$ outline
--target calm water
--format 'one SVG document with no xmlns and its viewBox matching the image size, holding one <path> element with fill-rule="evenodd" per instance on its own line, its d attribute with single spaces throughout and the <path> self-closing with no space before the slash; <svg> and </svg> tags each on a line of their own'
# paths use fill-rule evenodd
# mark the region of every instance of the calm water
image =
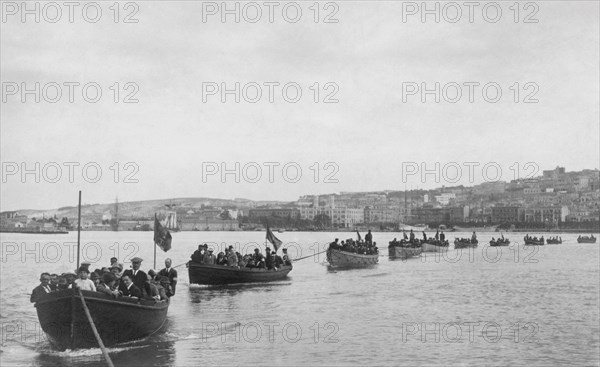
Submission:
<svg viewBox="0 0 600 367">
<path fill-rule="evenodd" d="M 324 254 L 297 262 L 288 280 L 274 283 L 221 287 L 189 286 L 186 266 L 179 267 L 178 293 L 172 300 L 164 333 L 133 344 L 109 349 L 116 366 L 277 365 L 524 365 L 599 365 L 599 244 L 576 244 L 576 234 L 562 234 L 563 244 L 534 248 L 521 246 L 523 233 L 507 233 L 513 243 L 510 248 L 490 248 L 486 245 L 473 250 L 450 250 L 444 255 L 429 254 L 417 259 L 391 261 L 387 256 L 387 242 L 401 235 L 392 233 L 374 233 L 382 254 L 378 266 L 357 270 L 331 270 L 324 263 Z M 74 268 L 68 251 L 77 234 L 43 236 L 37 235 L 2 234 L 1 291 L 0 319 L 2 326 L 0 365 L 64 366 L 105 366 L 100 349 L 60 352 L 53 351 L 38 326 L 35 309 L 29 302 L 29 294 L 38 283 L 40 271 L 63 272 Z M 81 232 L 87 257 L 98 262 L 92 269 L 109 263 L 109 258 L 117 254 L 123 262 L 136 255 L 144 258 L 142 270 L 152 268 L 152 232 Z M 264 232 L 182 232 L 173 234 L 173 248 L 168 254 L 175 265 L 185 263 L 199 242 L 212 242 L 219 246 L 234 245 L 251 252 L 256 242 L 264 244 Z M 296 257 L 315 254 L 335 237 L 348 238 L 356 234 L 287 232 L 277 235 Z M 498 233 L 480 233 L 479 240 L 486 243 Z M 157 252 L 158 262 L 162 266 L 167 253 Z M 449 233 L 450 238 L 470 235 L 465 233 Z"/>
</svg>

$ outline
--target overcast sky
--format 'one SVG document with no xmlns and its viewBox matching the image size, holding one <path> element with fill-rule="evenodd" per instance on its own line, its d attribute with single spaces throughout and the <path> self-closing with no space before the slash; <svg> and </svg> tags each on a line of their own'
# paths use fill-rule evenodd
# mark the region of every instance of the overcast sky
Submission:
<svg viewBox="0 0 600 367">
<path fill-rule="evenodd" d="M 138 8 L 121 6 L 117 23 L 110 2 L 99 2 L 103 14 L 95 24 L 81 18 L 82 5 L 74 10 L 74 23 L 69 23 L 67 7 L 56 24 L 45 20 L 56 16 L 55 9 L 47 8 L 37 24 L 30 15 L 23 24 L 20 11 L 3 3 L 1 31 L 1 73 L 3 97 L 1 109 L 2 210 L 53 208 L 77 204 L 77 190 L 83 190 L 84 203 L 140 200 L 177 197 L 242 197 L 257 200 L 295 200 L 301 195 L 346 191 L 397 190 L 479 183 L 495 179 L 498 166 L 505 181 L 524 175 L 561 165 L 569 171 L 599 167 L 599 3 L 595 1 L 538 1 L 536 7 L 520 8 L 517 24 L 512 1 L 499 3 L 503 12 L 495 24 L 481 16 L 484 2 L 474 9 L 472 24 L 465 6 L 456 24 L 443 19 L 456 17 L 455 9 L 448 7 L 437 24 L 432 15 L 423 20 L 409 5 L 398 2 L 321 2 L 317 24 L 313 2 L 298 2 L 303 14 L 294 24 L 295 6 L 287 6 L 288 21 L 282 15 L 285 1 L 274 7 L 273 24 L 269 20 L 269 7 L 262 6 L 262 17 L 252 24 L 256 9 L 248 6 L 237 24 L 231 14 L 222 24 L 221 13 L 210 4 L 187 1 L 136 2 Z M 262 98 L 254 104 L 243 98 L 236 104 L 233 95 L 202 95 L 210 82 L 233 89 L 236 82 L 245 87 L 247 100 L 256 97 L 255 83 L 261 84 Z M 69 103 L 67 82 L 98 83 L 103 95 L 97 103 L 86 102 L 76 86 L 73 103 Z M 439 104 L 431 94 L 423 104 L 420 93 L 403 95 L 403 82 L 406 89 L 423 82 L 430 88 L 447 86 Z M 439 161 L 442 177 L 412 175 L 403 180 L 403 173 L 424 163 L 433 171 Z M 282 85 L 297 82 L 303 94 L 295 104 L 282 98 Z M 501 88 L 502 95 L 497 103 L 485 101 L 481 87 L 488 82 Z M 207 174 L 223 162 L 232 170 L 240 162 L 240 182 L 236 184 L 234 175 Z M 33 88 L 37 81 L 41 87 L 39 104 L 31 93 L 23 104 L 20 89 L 13 94 L 13 86 Z M 43 168 L 37 183 L 34 173 L 21 177 L 22 163 L 32 170 L 36 161 Z M 43 100 L 54 98 L 56 88 L 49 82 L 61 85 L 62 97 L 55 104 Z M 270 103 L 265 82 L 274 82 L 274 101 Z M 443 100 L 456 98 L 456 83 L 461 86 L 462 96 L 455 104 Z M 466 83 L 478 83 L 470 103 Z M 275 162 L 273 180 L 269 183 L 269 166 L 264 162 Z M 139 103 L 122 103 L 132 91 Z M 114 83 L 119 82 L 119 103 L 114 102 Z M 123 23 L 124 16 L 131 13 L 138 23 Z M 262 168 L 262 177 L 257 179 L 254 162 Z M 476 164 L 470 182 L 467 164 Z M 315 103 L 315 83 L 319 83 L 319 103 Z M 515 83 L 519 83 L 519 103 L 515 103 Z M 493 20 L 496 8 L 488 7 L 488 19 Z M 69 168 L 66 164 L 73 164 L 73 182 L 69 182 Z M 56 179 L 56 166 L 62 166 L 62 177 Z M 462 167 L 462 176 L 456 179 L 456 165 Z M 296 93 L 290 88 L 285 98 L 293 99 Z M 495 91 L 489 88 L 486 98 L 494 99 Z M 81 169 L 86 163 L 89 167 L 85 178 Z M 327 96 L 338 103 L 322 103 Z M 289 162 L 286 178 L 281 168 Z M 98 178 L 93 166 L 103 169 Z"/>
</svg>

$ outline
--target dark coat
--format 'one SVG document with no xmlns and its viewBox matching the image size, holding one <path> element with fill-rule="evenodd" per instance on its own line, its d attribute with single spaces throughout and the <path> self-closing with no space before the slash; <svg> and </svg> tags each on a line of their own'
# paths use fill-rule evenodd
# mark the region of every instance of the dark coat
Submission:
<svg viewBox="0 0 600 367">
<path fill-rule="evenodd" d="M 123 295 L 123 296 L 136 297 L 140 298 L 142 297 L 142 293 L 139 287 L 138 287 L 134 284 L 133 283 L 129 289 L 123 284 L 121 284 L 119 288 L 119 289 Z"/>
<path fill-rule="evenodd" d="M 165 276 L 169 278 L 169 283 L 170 283 L 173 295 L 175 294 L 176 285 L 177 283 L 177 279 L 178 275 L 176 270 L 175 269 L 171 267 L 168 272 L 167 272 L 166 268 L 163 269 L 159 271 L 158 275 L 161 276 Z"/>
<path fill-rule="evenodd" d="M 33 303 L 37 302 L 41 297 L 48 293 L 41 284 L 39 285 L 33 289 L 30 299 L 30 302 Z M 50 292 L 52 291 L 50 288 Z M 49 288 L 51 287 L 49 286 L 48 286 Z"/>
<path fill-rule="evenodd" d="M 122 277 L 127 275 L 140 290 L 145 288 L 145 284 L 149 279 L 146 273 L 141 270 L 138 270 L 136 275 L 134 276 L 133 274 L 134 270 L 132 269 L 128 269 L 123 272 Z"/>
</svg>

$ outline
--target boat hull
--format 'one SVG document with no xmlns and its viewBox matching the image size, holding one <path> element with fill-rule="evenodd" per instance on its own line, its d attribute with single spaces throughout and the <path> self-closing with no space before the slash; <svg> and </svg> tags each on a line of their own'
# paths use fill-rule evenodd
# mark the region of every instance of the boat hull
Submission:
<svg viewBox="0 0 600 367">
<path fill-rule="evenodd" d="M 330 265 L 338 267 L 365 267 L 374 265 L 378 263 L 379 258 L 379 254 L 371 255 L 366 255 L 354 253 L 351 253 L 334 249 L 329 249 L 327 252 L 327 260 Z"/>
<path fill-rule="evenodd" d="M 490 241 L 489 244 L 490 246 L 495 247 L 505 246 L 509 246 L 510 242 L 510 241 L 501 242 L 495 241 Z"/>
<path fill-rule="evenodd" d="M 529 241 L 525 241 L 525 245 L 532 246 L 541 246 L 545 244 L 544 241 L 533 241 L 527 240 Z"/>
<path fill-rule="evenodd" d="M 577 242 L 580 243 L 596 243 L 596 238 L 592 239 L 584 239 L 578 238 Z"/>
<path fill-rule="evenodd" d="M 82 291 L 92 318 L 104 345 L 108 347 L 118 344 L 142 339 L 159 331 L 165 323 L 169 305 L 169 301 L 140 301 L 127 297 L 116 299 L 98 292 Z M 82 306 L 81 300 L 75 290 L 69 289 L 44 295 L 35 305 L 41 327 L 48 337 L 53 346 L 61 350 L 87 348 L 97 348 L 98 345 Z"/>
<path fill-rule="evenodd" d="M 420 256 L 422 252 L 422 246 L 414 247 L 392 246 L 388 247 L 389 257 L 406 259 L 407 258 Z"/>
<path fill-rule="evenodd" d="M 448 246 L 440 246 L 425 242 L 423 243 L 422 244 L 422 252 L 443 252 L 448 250 Z"/>
<path fill-rule="evenodd" d="M 474 242 L 469 242 L 455 241 L 454 243 L 454 247 L 455 249 L 468 248 L 474 248 L 478 247 L 478 241 Z"/>
<path fill-rule="evenodd" d="M 266 282 L 281 280 L 287 277 L 288 273 L 292 270 L 293 266 L 284 266 L 277 270 L 268 270 L 252 268 L 239 268 L 217 265 L 204 264 L 188 262 L 188 271 L 190 284 L 215 285 L 221 285 L 241 283 Z"/>
</svg>

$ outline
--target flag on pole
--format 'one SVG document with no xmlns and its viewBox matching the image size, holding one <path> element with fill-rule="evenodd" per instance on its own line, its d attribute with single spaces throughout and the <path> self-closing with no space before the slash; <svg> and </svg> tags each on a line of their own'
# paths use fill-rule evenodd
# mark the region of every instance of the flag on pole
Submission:
<svg viewBox="0 0 600 367">
<path fill-rule="evenodd" d="M 282 243 L 282 241 L 275 237 L 275 236 L 270 229 L 268 225 L 267 224 L 267 229 L 266 238 L 274 247 L 276 252 L 281 245 Z"/>
<path fill-rule="evenodd" d="M 156 245 L 166 252 L 171 249 L 171 245 L 172 237 L 169 231 L 160 224 L 155 213 L 154 234 L 154 241 Z"/>
<path fill-rule="evenodd" d="M 357 235 L 358 241 L 361 241 L 361 236 L 358 230 L 356 231 Z"/>
</svg>

